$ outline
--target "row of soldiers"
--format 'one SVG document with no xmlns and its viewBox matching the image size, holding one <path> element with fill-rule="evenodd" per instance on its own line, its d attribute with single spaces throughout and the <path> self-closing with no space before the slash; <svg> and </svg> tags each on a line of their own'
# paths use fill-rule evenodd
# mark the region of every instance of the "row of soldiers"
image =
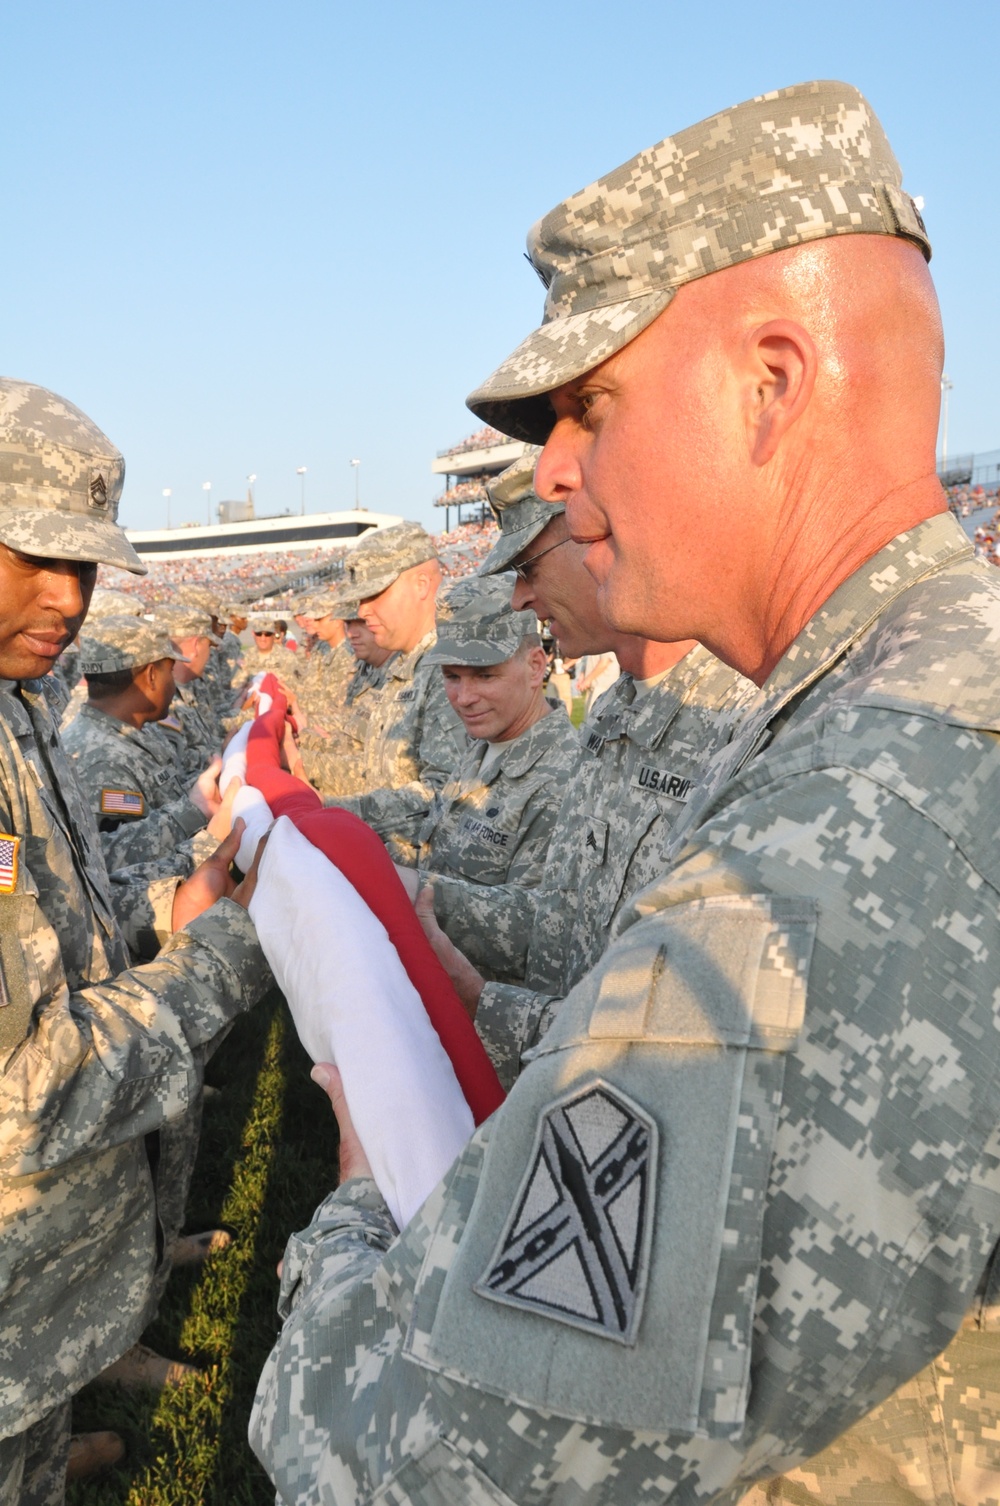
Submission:
<svg viewBox="0 0 1000 1506">
<path fill-rule="evenodd" d="M 285 738 L 285 762 L 379 832 L 510 1091 L 403 1228 L 394 1221 L 328 1063 L 315 1068 L 339 1118 L 342 1180 L 285 1248 L 279 1302 L 283 1326 L 258 1388 L 249 1435 L 284 1500 L 559 1503 L 948 1501 L 977 1506 L 998 1498 L 996 1351 L 1000 1285 L 1000 1032 L 997 1025 L 1000 590 L 946 510 L 933 465 L 942 350 L 924 226 L 874 113 L 849 85 L 817 81 L 752 99 L 658 144 L 558 206 L 532 230 L 529 255 L 547 290 L 544 321 L 468 400 L 480 419 L 542 448 L 497 490 L 502 535 L 482 577 L 443 593 L 431 543 L 410 524 L 360 543 L 329 615 L 362 623 L 385 654 L 376 684 Z M 169 1257 L 206 1055 L 269 982 L 249 910 L 261 850 L 237 879 L 235 830 L 184 879 L 175 853 L 109 870 L 102 849 L 145 820 L 118 782 L 86 798 L 53 723 L 43 676 L 84 621 L 98 561 L 142 571 L 115 522 L 122 459 L 87 419 L 52 394 L 0 382 L 0 913 L 4 1259 L 0 1503 L 53 1501 L 68 1442 L 68 1398 L 139 1337 Z M 576 741 L 541 686 L 539 618 L 567 652 L 615 652 L 624 673 Z M 740 500 L 741 550 L 721 561 L 697 503 L 719 489 Z M 172 673 L 199 660 L 170 633 Z M 116 674 L 96 631 L 95 676 Z"/>
</svg>

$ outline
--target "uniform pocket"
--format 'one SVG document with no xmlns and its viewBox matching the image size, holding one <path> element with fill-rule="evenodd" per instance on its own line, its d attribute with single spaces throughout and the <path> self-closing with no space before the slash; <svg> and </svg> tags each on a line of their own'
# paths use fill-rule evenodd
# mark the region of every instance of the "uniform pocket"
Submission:
<svg viewBox="0 0 1000 1506">
<path fill-rule="evenodd" d="M 476 1465 L 444 1439 L 437 1439 L 424 1451 L 406 1462 L 370 1499 L 381 1506 L 411 1506 L 419 1500 L 421 1506 L 517 1506 L 513 1499 L 491 1482 Z"/>
</svg>

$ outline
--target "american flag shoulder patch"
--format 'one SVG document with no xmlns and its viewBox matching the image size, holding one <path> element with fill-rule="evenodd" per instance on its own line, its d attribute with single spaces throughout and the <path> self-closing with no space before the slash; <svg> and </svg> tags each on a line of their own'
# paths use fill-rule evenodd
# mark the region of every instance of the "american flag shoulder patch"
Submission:
<svg viewBox="0 0 1000 1506">
<path fill-rule="evenodd" d="M 100 802 L 100 814 L 139 817 L 145 815 L 145 801 L 143 795 L 137 791 L 106 787 L 101 789 Z"/>
<path fill-rule="evenodd" d="M 0 893 L 13 894 L 17 884 L 19 850 L 21 838 L 13 834 L 0 833 Z"/>
</svg>

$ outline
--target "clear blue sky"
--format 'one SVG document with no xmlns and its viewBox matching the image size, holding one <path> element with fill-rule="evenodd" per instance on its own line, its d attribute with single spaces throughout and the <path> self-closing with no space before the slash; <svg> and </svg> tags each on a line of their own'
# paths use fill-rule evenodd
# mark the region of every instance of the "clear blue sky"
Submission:
<svg viewBox="0 0 1000 1506">
<path fill-rule="evenodd" d="M 129 466 L 121 517 L 132 527 L 162 526 L 170 486 L 174 521 L 205 517 L 204 480 L 213 482 L 212 501 L 242 495 L 253 471 L 259 513 L 299 507 L 298 466 L 307 466 L 307 510 L 352 505 L 351 457 L 359 457 L 362 502 L 441 526 L 431 454 L 476 428 L 463 397 L 538 320 L 543 292 L 522 254 L 527 227 L 563 197 L 662 137 L 744 97 L 814 77 L 846 78 L 863 89 L 883 121 L 913 194 L 923 194 L 946 330 L 952 391 L 949 452 L 1000 447 L 998 387 L 1000 198 L 998 49 L 1000 8 L 996 2 L 940 5 L 884 0 L 698 6 L 656 3 L 345 4 L 335 0 L 176 0 L 161 6 L 126 0 L 7 0 L 2 29 L 5 164 L 0 367 L 63 392 L 97 420 L 124 452 Z"/>
</svg>

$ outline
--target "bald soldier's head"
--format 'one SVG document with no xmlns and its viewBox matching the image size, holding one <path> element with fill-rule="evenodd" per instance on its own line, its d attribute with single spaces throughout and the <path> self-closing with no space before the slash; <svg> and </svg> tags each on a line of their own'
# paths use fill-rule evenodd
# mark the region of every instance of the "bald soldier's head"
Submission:
<svg viewBox="0 0 1000 1506">
<path fill-rule="evenodd" d="M 598 581 L 602 611 L 618 629 L 662 638 L 695 637 L 760 683 L 810 616 L 838 584 L 898 533 L 946 506 L 936 476 L 935 453 L 943 346 L 937 303 L 926 264 L 916 248 L 888 237 L 852 236 L 777 253 L 687 284 L 658 318 L 619 353 L 551 395 L 556 422 L 537 466 L 535 485 L 540 496 L 565 502 L 573 537 L 592 542 L 585 563 Z"/>
<path fill-rule="evenodd" d="M 598 583 L 601 610 L 616 629 L 664 640 L 698 638 L 734 667 L 762 682 L 804 625 L 841 582 L 897 534 L 945 507 L 934 464 L 943 347 L 939 315 L 926 264 L 930 242 L 881 127 L 866 101 L 850 85 L 817 81 L 750 100 L 660 143 L 557 206 L 530 232 L 528 252 L 547 289 L 544 321 L 468 400 L 475 413 L 507 432 L 544 443 L 533 483 L 541 499 L 564 503 L 572 537 L 589 544 L 584 563 Z"/>
</svg>

